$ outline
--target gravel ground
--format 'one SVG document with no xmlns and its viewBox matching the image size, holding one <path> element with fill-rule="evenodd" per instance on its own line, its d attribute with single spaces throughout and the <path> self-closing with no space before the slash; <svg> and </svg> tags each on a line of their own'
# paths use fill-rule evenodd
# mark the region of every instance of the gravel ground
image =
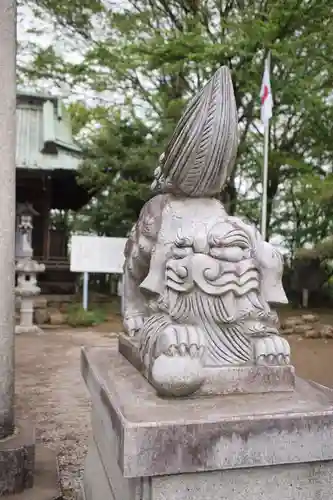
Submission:
<svg viewBox="0 0 333 500">
<path fill-rule="evenodd" d="M 16 370 L 17 414 L 22 418 L 28 418 L 36 422 L 36 432 L 38 441 L 43 442 L 58 453 L 62 486 L 65 500 L 72 500 L 82 474 L 90 429 L 90 409 L 89 396 L 80 374 L 80 349 L 81 345 L 110 346 L 115 343 L 115 336 L 107 333 L 107 331 L 119 331 L 120 322 L 91 331 L 66 330 L 68 331 L 50 330 L 41 336 L 30 335 L 18 336 L 16 340 Z M 295 337 L 291 339 L 293 359 L 298 375 L 315 380 L 324 385 L 333 387 L 333 372 L 332 368 L 333 350 L 333 340 L 300 340 Z"/>
<path fill-rule="evenodd" d="M 36 423 L 36 436 L 38 441 L 44 443 L 58 453 L 60 469 L 60 478 L 65 500 L 72 500 L 83 470 L 88 438 L 90 430 L 90 409 L 89 396 L 80 374 L 80 349 L 82 345 L 108 346 L 116 340 L 106 333 L 95 331 L 79 331 L 75 330 L 63 331 L 48 330 L 44 335 L 36 336 L 32 335 L 18 336 L 16 340 L 16 394 L 16 413 L 22 418 L 28 418 Z"/>
</svg>

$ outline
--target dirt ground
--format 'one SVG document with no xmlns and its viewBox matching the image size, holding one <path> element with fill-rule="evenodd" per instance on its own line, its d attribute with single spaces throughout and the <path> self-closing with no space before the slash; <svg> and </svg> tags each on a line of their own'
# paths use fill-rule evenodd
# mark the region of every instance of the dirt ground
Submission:
<svg viewBox="0 0 333 500">
<path fill-rule="evenodd" d="M 80 374 L 80 349 L 82 345 L 107 346 L 116 341 L 115 336 L 101 332 L 76 330 L 67 331 L 49 330 L 43 335 L 38 336 L 32 335 L 17 336 L 16 341 L 16 413 L 22 418 L 28 418 L 36 423 L 36 436 L 38 441 L 44 443 L 57 452 L 59 460 L 61 484 L 65 500 L 74 499 L 74 490 L 78 488 L 79 480 L 82 474 L 90 427 L 90 407 L 88 394 Z"/>
<path fill-rule="evenodd" d="M 107 346 L 116 341 L 114 335 L 107 332 L 120 330 L 120 322 L 116 319 L 113 323 L 91 330 L 48 330 L 44 335 L 38 336 L 31 335 L 18 336 L 16 340 L 16 372 L 17 414 L 24 418 L 29 418 L 36 422 L 37 439 L 58 452 L 62 487 L 66 500 L 74 499 L 74 491 L 82 474 L 90 427 L 90 407 L 88 395 L 80 376 L 80 347 L 84 345 Z M 299 376 L 312 379 L 324 385 L 333 387 L 333 340 L 300 340 L 296 337 L 291 339 L 294 364 Z"/>
</svg>

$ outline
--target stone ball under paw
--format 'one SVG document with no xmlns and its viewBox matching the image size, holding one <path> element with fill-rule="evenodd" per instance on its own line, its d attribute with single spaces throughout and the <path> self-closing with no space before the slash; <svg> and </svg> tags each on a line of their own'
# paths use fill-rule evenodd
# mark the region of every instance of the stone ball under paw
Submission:
<svg viewBox="0 0 333 500">
<path fill-rule="evenodd" d="M 152 369 L 152 382 L 158 393 L 159 394 L 165 396 L 175 396 L 173 397 L 188 396 L 198 390 L 204 381 L 203 367 L 199 359 L 188 356 L 167 356 L 163 354 L 154 361 Z"/>
</svg>

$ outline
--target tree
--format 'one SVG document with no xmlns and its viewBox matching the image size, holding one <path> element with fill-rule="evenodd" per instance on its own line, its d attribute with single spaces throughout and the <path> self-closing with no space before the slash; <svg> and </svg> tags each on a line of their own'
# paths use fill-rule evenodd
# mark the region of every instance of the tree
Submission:
<svg viewBox="0 0 333 500">
<path fill-rule="evenodd" d="M 139 120 L 122 119 L 119 115 L 115 114 L 102 120 L 98 129 L 91 133 L 85 143 L 84 160 L 79 171 L 79 181 L 91 189 L 94 195 L 90 204 L 85 207 L 74 219 L 72 226 L 74 230 L 88 232 L 92 231 L 101 236 L 116 236 L 123 237 L 127 235 L 133 223 L 138 217 L 143 205 L 148 198 L 150 193 L 149 187 L 151 183 L 152 172 L 156 165 L 158 157 L 158 146 L 144 123 Z"/>
<path fill-rule="evenodd" d="M 290 213 L 286 208 L 300 201 L 299 195 L 305 178 L 310 186 L 326 178 L 332 165 L 332 142 L 330 138 L 330 125 L 333 117 L 330 99 L 333 64 L 333 33 L 329 26 L 332 10 L 331 2 L 316 0 L 128 0 L 124 6 L 112 6 L 110 2 L 98 0 L 90 1 L 20 0 L 25 6 L 29 5 L 40 18 L 47 16 L 52 19 L 62 37 L 76 53 L 77 58 L 55 50 L 55 44 L 41 48 L 34 47 L 34 61 L 28 66 L 20 66 L 21 76 L 40 80 L 66 83 L 77 93 L 92 91 L 100 104 L 106 100 L 117 101 L 122 116 L 143 119 L 154 135 L 158 134 L 160 151 L 179 117 L 185 101 L 202 86 L 218 66 L 225 64 L 232 70 L 239 116 L 240 142 L 238 163 L 224 192 L 227 196 L 230 211 L 237 209 L 258 223 L 260 174 L 262 165 L 262 138 L 257 119 L 259 112 L 259 91 L 264 59 L 268 50 L 272 50 L 272 79 L 275 104 L 271 135 L 272 141 L 269 175 L 268 233 L 272 235 L 281 225 L 290 223 Z M 289 239 L 301 215 L 303 226 L 307 226 L 311 238 L 318 239 L 315 204 L 313 197 L 307 201 L 312 204 L 313 209 L 300 211 L 293 208 Z M 282 221 L 278 204 L 285 207 Z"/>
</svg>

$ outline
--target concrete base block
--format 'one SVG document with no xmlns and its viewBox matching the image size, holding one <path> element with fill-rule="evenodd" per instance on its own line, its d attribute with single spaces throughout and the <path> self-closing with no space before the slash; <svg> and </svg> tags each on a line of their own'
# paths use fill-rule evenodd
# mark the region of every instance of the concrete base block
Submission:
<svg viewBox="0 0 333 500">
<path fill-rule="evenodd" d="M 85 478 L 82 489 L 85 500 L 92 498 L 95 500 L 104 500 L 109 499 L 115 500 L 112 484 L 109 483 L 108 477 L 104 468 L 97 449 L 94 443 L 92 442 L 89 448 L 85 464 L 86 472 Z"/>
<path fill-rule="evenodd" d="M 57 462 L 55 453 L 49 449 L 41 445 L 35 445 L 35 436 L 34 429 L 28 421 L 21 420 L 16 422 L 15 433 L 7 438 L 0 441 L 0 498 L 6 500 L 62 500 L 58 478 Z"/>
<path fill-rule="evenodd" d="M 202 386 L 195 393 L 192 397 L 230 394 L 235 393 L 253 394 L 258 393 L 282 392 L 293 391 L 295 387 L 295 371 L 293 366 L 289 365 L 280 366 L 248 365 L 241 365 L 237 366 L 213 367 L 205 367 L 203 370 L 205 380 Z M 138 345 L 135 340 L 124 334 L 119 334 L 119 352 L 149 380 L 150 376 L 147 372 L 141 361 Z"/>
<path fill-rule="evenodd" d="M 297 378 L 294 392 L 230 395 L 180 399 L 159 398 L 149 383 L 115 348 L 92 348 L 82 352 L 82 372 L 92 398 L 92 438 L 87 458 L 80 500 L 213 500 L 217 498 L 221 500 L 331 500 L 333 475 L 333 390 Z"/>
<path fill-rule="evenodd" d="M 32 488 L 33 484 L 35 457 L 35 439 L 34 430 L 27 421 L 23 421 L 17 422 L 14 434 L 0 441 L 0 497 L 10 494 L 19 493 L 28 488 Z"/>
<path fill-rule="evenodd" d="M 36 325 L 26 326 L 20 325 L 16 325 L 15 328 L 15 334 L 19 335 L 26 334 L 33 334 L 40 335 L 44 333 L 44 332 L 41 328 Z"/>
<path fill-rule="evenodd" d="M 332 481 L 333 469 L 332 464 L 322 463 L 313 464 L 301 464 L 290 466 L 280 466 L 263 468 L 205 472 L 194 474 L 188 474 L 154 477 L 149 480 L 144 478 L 131 500 L 266 500 L 332 500 Z M 100 482 L 97 483 L 97 468 L 103 469 L 101 461 L 95 461 L 93 470 L 87 471 L 85 482 L 86 494 L 83 488 L 77 500 L 125 500 L 123 496 L 114 497 L 111 483 L 103 476 L 98 476 Z"/>
<path fill-rule="evenodd" d="M 63 498 L 60 489 L 57 467 L 56 456 L 54 452 L 46 447 L 41 445 L 36 445 L 36 451 L 35 470 L 33 487 L 26 490 L 19 494 L 3 496 L 3 500 L 62 500 Z"/>
</svg>

